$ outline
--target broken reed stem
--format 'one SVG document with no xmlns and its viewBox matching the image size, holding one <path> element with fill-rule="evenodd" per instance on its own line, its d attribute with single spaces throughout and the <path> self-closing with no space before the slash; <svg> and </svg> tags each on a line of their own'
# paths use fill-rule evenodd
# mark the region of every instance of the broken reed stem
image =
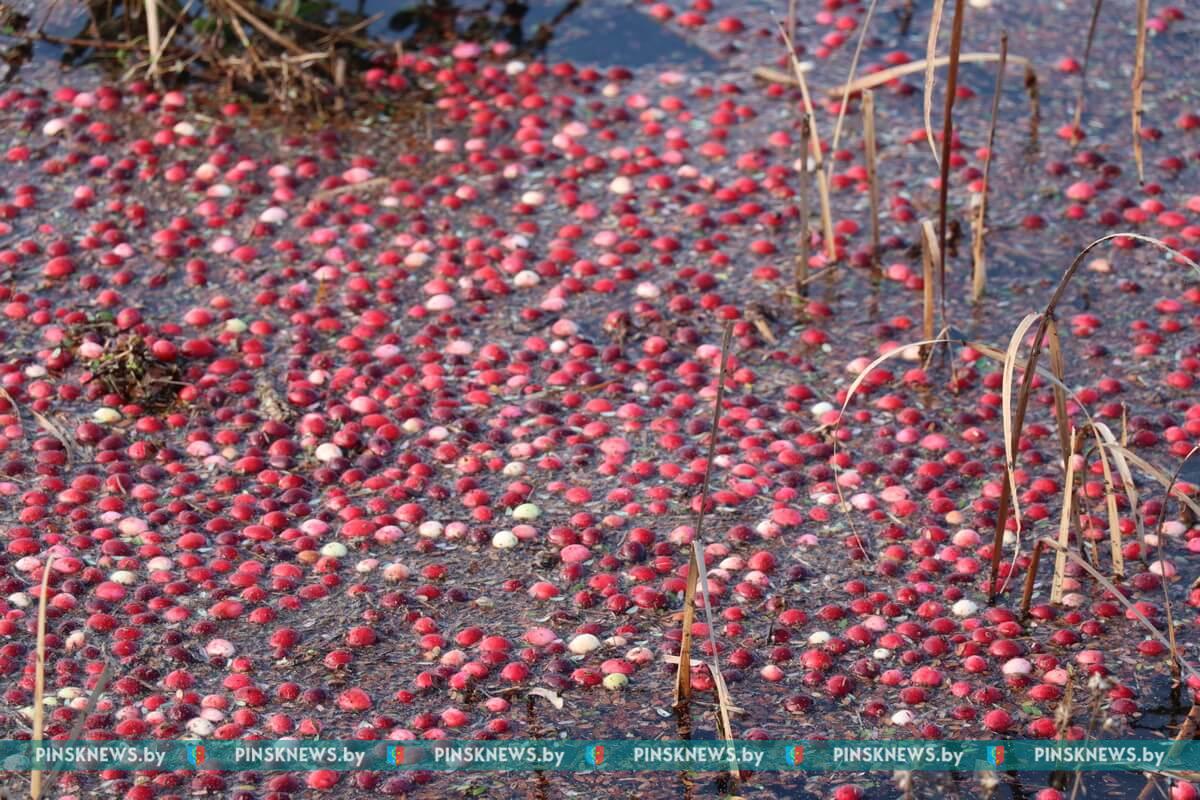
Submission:
<svg viewBox="0 0 1200 800">
<path fill-rule="evenodd" d="M 825 256 L 830 265 L 838 261 L 835 237 L 832 220 L 829 183 L 824 172 L 818 168 L 817 178 L 819 199 L 821 205 L 823 237 L 825 245 Z"/>
<path fill-rule="evenodd" d="M 1131 116 L 1133 140 L 1133 151 L 1140 184 L 1144 184 L 1144 171 L 1142 137 L 1143 89 L 1145 74 L 1145 57 L 1148 8 L 1148 0 L 1137 0 L 1137 22 L 1135 60 L 1132 82 L 1132 95 Z"/>
<path fill-rule="evenodd" d="M 809 127 L 811 154 L 817 174 L 818 193 L 821 209 L 823 235 L 827 259 L 831 263 L 836 263 L 837 256 L 832 219 L 829 183 L 824 173 L 822 148 L 817 126 L 814 108 L 808 86 L 791 38 L 780 28 L 801 94 Z M 807 170 L 807 154 L 804 166 Z"/>
<path fill-rule="evenodd" d="M 144 0 L 144 8 L 146 16 L 148 42 L 149 46 L 149 58 L 148 73 L 151 78 L 158 79 L 158 63 L 161 52 L 161 34 L 158 10 L 157 0 Z"/>
<path fill-rule="evenodd" d="M 1076 146 L 1081 140 L 1080 136 L 1082 116 L 1085 100 L 1087 81 L 1087 76 L 1090 60 L 1090 55 L 1100 12 L 1102 7 L 1103 0 L 1095 0 L 1088 31 L 1081 71 L 1080 83 L 1076 101 L 1076 106 L 1072 125 L 1071 146 Z"/>
<path fill-rule="evenodd" d="M 938 259 L 938 246 L 932 222 L 928 220 L 922 220 L 921 227 L 923 279 L 923 315 L 922 338 L 926 340 L 934 340 L 934 266 Z"/>
<path fill-rule="evenodd" d="M 1000 58 L 991 111 L 991 118 L 987 142 L 987 156 L 983 169 L 981 198 L 975 225 L 973 244 L 973 262 L 972 295 L 973 301 L 978 303 L 985 292 L 987 275 L 985 244 L 987 208 L 991 167 L 994 156 L 995 136 L 1007 58 L 1008 37 L 1005 31 L 1000 38 Z"/>
<path fill-rule="evenodd" d="M 1030 100 L 1031 109 L 1030 126 L 1030 133 L 1031 143 L 1036 146 L 1040 124 L 1040 96 L 1037 75 L 1031 63 L 1026 62 L 1024 84 L 1025 88 Z"/>
<path fill-rule="evenodd" d="M 872 274 L 877 280 L 880 276 L 880 239 L 879 192 L 877 166 L 877 148 L 875 124 L 874 93 L 870 90 L 864 90 L 862 94 L 862 108 L 864 141 L 870 209 L 871 243 L 871 254 Z"/>
<path fill-rule="evenodd" d="M 1174 759 L 1178 757 L 1179 750 L 1184 742 L 1195 739 L 1200 726 L 1200 701 L 1194 701 L 1174 740 L 1174 744 L 1168 754 L 1166 759 Z"/>
<path fill-rule="evenodd" d="M 950 59 L 944 105 L 943 136 L 941 152 L 939 196 L 939 226 L 938 277 L 942 328 L 948 325 L 946 310 L 946 262 L 948 235 L 948 199 L 950 156 L 953 133 L 953 109 L 955 101 L 964 12 L 964 0 L 955 0 L 955 13 L 952 29 Z"/>
<path fill-rule="evenodd" d="M 43 569 L 38 602 L 32 723 L 32 731 L 31 738 L 33 742 L 42 742 L 44 730 L 44 705 L 47 605 L 48 586 L 52 567 L 53 555 L 47 554 Z M 30 791 L 32 800 L 39 800 L 43 791 L 42 772 L 34 768 L 31 772 L 31 787 Z"/>
<path fill-rule="evenodd" d="M 811 242 L 810 219 L 810 204 L 811 176 L 808 170 L 810 129 L 809 121 L 806 116 L 801 122 L 801 151 L 803 164 L 800 177 L 799 202 L 800 224 L 800 249 L 795 271 L 797 303 L 797 309 L 802 308 L 802 299 L 807 296 L 807 285 L 809 278 L 809 265 Z"/>
<path fill-rule="evenodd" d="M 1037 572 L 1045 545 L 1040 539 L 1035 543 L 1027 571 L 1020 608 L 1020 617 L 1022 621 L 1027 619 Z"/>
<path fill-rule="evenodd" d="M 703 561 L 697 562 L 696 548 L 692 547 L 684 601 L 682 638 L 676 679 L 674 704 L 676 708 L 688 702 L 691 696 L 691 660 L 692 628 L 694 623 L 695 597 L 699 574 Z M 723 335 L 717 385 L 708 450 L 693 541 L 701 543 L 709 489 L 721 416 L 726 373 L 732 333 L 732 322 L 727 322 Z"/>
</svg>

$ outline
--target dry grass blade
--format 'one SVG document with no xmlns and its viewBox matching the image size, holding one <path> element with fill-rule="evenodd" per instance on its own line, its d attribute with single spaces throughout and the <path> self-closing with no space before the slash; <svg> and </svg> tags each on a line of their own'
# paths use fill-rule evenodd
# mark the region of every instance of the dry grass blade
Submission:
<svg viewBox="0 0 1200 800">
<path fill-rule="evenodd" d="M 45 672 L 47 601 L 49 582 L 52 566 L 53 556 L 47 555 L 44 563 L 38 603 L 34 685 L 32 719 L 32 741 L 38 742 L 42 741 L 44 730 Z M 33 800 L 39 800 L 43 791 L 41 770 L 33 769 L 31 773 L 31 796 Z"/>
<path fill-rule="evenodd" d="M 755 77 L 767 82 L 772 83 L 790 86 L 799 86 L 792 72 L 783 71 L 771 66 L 760 65 L 754 67 L 751 74 Z"/>
<path fill-rule="evenodd" d="M 1140 183 L 1144 183 L 1144 169 L 1142 139 L 1143 91 L 1145 75 L 1145 55 L 1147 30 L 1148 0 L 1137 0 L 1137 21 L 1135 61 L 1132 83 L 1132 94 L 1131 115 L 1134 157 Z"/>
<path fill-rule="evenodd" d="M 845 397 L 839 412 L 839 423 L 850 403 L 856 395 L 858 389 L 867 378 L 872 371 L 890 359 L 902 356 L 905 349 L 912 347 L 920 348 L 930 346 L 946 340 L 939 338 L 925 338 L 893 349 L 877 357 L 864 368 L 855 378 L 847 389 Z"/>
<path fill-rule="evenodd" d="M 22 424 L 21 413 L 18 405 L 12 396 L 4 387 L 0 386 L 0 398 L 3 398 L 9 405 L 17 421 L 18 425 Z"/>
<path fill-rule="evenodd" d="M 1060 449 L 1065 469 L 1069 459 L 1069 454 L 1072 450 L 1071 439 L 1071 424 L 1067 412 L 1066 393 L 1063 387 L 1066 383 L 1065 374 L 1065 366 L 1059 333 L 1056 322 L 1051 317 L 1046 326 L 1046 337 L 1049 353 L 1050 368 L 1060 382 L 1052 387 L 1054 398 L 1054 412 L 1059 434 Z"/>
<path fill-rule="evenodd" d="M 1024 387 L 1032 385 L 1032 377 L 1036 370 L 1039 339 L 1024 368 L 1025 374 L 1017 412 L 1018 418 L 1015 422 L 1012 405 L 1013 391 L 1013 377 L 1020 345 L 1029 329 L 1040 317 L 1036 314 L 1029 314 L 1019 324 L 1013 334 L 1004 357 L 1002 391 L 1002 419 L 1004 434 L 1006 479 L 1002 488 L 992 546 L 990 579 L 988 588 L 989 603 L 994 601 L 1004 534 L 1011 506 L 1018 538 L 1021 530 L 1021 521 L 1015 475 L 1015 457 L 1025 410 L 1024 405 L 1029 395 Z"/>
<path fill-rule="evenodd" d="M 1112 434 L 1106 425 L 1094 419 L 1074 392 L 1051 370 L 1035 364 L 1035 371 L 1054 387 L 1073 399 L 1087 418 L 1085 429 L 1092 430 L 1097 440 L 1097 445 L 1101 450 L 1102 467 L 1109 469 L 1105 445 L 1112 440 Z M 1134 518 L 1139 534 L 1138 542 L 1144 546 L 1143 524 L 1138 510 L 1138 498 L 1128 466 L 1119 453 L 1112 452 L 1113 461 L 1117 463 L 1130 506 L 1134 511 Z M 1115 571 L 1123 572 L 1123 560 L 1115 496 L 1109 498 L 1109 512 L 1110 533 L 1116 554 L 1113 559 Z M 986 344 L 975 341 L 962 341 L 963 345 L 970 347 L 986 357 L 1002 364 L 1006 361 L 1006 354 Z M 1015 368 L 1022 371 L 1028 368 L 1027 363 L 1016 363 Z M 1014 567 L 1020 552 L 1014 554 Z M 1109 480 L 1110 489 L 1115 489 Z"/>
<path fill-rule="evenodd" d="M 1045 309 L 1040 316 L 1041 321 L 1032 344 L 1015 413 L 1010 417 L 1012 406 L 1012 369 L 1015 364 L 1016 352 L 1025 333 L 1039 315 L 1028 315 L 1014 333 L 1005 362 L 1004 386 L 1002 400 L 1005 429 L 1007 469 L 1010 474 L 1002 489 L 997 516 L 997 524 L 993 542 L 991 577 L 989 585 L 989 602 L 994 602 L 1000 555 L 999 550 L 1011 503 L 1016 514 L 1018 537 L 1020 533 L 1019 511 L 1017 507 L 1015 481 L 1011 473 L 1015 465 L 1014 458 L 1017 442 L 1015 438 L 1021 430 L 1031 394 L 1033 379 L 1048 327 L 1067 288 L 1088 253 L 1105 242 L 1121 237 L 1126 237 L 1145 242 L 1174 255 L 1200 273 L 1200 265 L 1165 243 L 1153 237 L 1130 233 L 1115 233 L 1096 239 L 1080 251 L 1064 273 Z"/>
<path fill-rule="evenodd" d="M 1062 598 L 1067 559 L 1066 554 L 1069 544 L 1070 522 L 1074 493 L 1074 478 L 1075 470 L 1071 458 L 1074 454 L 1073 446 L 1069 445 L 1069 450 L 1065 468 L 1066 473 L 1058 535 L 1058 541 L 1059 547 L 1056 554 L 1055 567 L 1052 584 L 1050 602 L 1057 605 L 1061 602 Z"/>
<path fill-rule="evenodd" d="M 1149 630 L 1152 636 L 1165 646 L 1171 648 L 1171 643 L 1125 595 L 1106 577 L 1097 570 L 1076 552 L 1067 547 L 1066 555 L 1088 573 L 1122 604 L 1127 610 Z M 1180 665 L 1191 676 L 1200 681 L 1200 673 L 1186 659 L 1176 654 Z M 1058 544 L 1052 540 L 1044 538 L 1040 539 L 1048 546 L 1058 550 Z"/>
<path fill-rule="evenodd" d="M 1094 37 L 1103 0 L 1095 0 L 1088 31 L 1083 60 L 1081 68 L 1080 81 L 1072 127 L 1072 146 L 1077 145 L 1081 139 L 1078 134 L 1081 128 L 1082 116 L 1085 101 L 1087 82 L 1087 76 Z"/>
<path fill-rule="evenodd" d="M 922 350 L 935 344 L 945 342 L 945 338 L 940 337 L 936 338 L 929 337 L 891 350 L 877 357 L 856 376 L 847 389 L 834 426 L 840 425 L 845 415 L 846 410 L 864 381 L 879 366 L 890 359 L 900 357 L 908 347 L 916 347 Z M 834 437 L 834 453 L 832 460 L 835 475 L 834 484 L 839 497 L 839 507 L 845 509 L 847 506 L 839 479 L 840 472 L 837 456 L 838 439 Z M 858 532 L 852 516 L 846 516 L 852 532 L 858 540 L 863 551 L 866 552 L 866 542 Z"/>
<path fill-rule="evenodd" d="M 68 464 L 72 464 L 74 460 L 73 456 L 74 450 L 71 444 L 72 440 L 60 426 L 44 415 L 31 408 L 29 410 L 34 416 L 41 427 L 61 443 L 67 456 Z"/>
<path fill-rule="evenodd" d="M 953 137 L 953 109 L 957 91 L 957 82 L 964 13 L 964 0 L 955 0 L 955 13 L 952 29 L 950 57 L 945 95 L 941 157 L 940 161 L 939 204 L 938 208 L 939 228 L 938 274 L 942 325 L 946 326 L 948 322 L 946 312 L 946 263 L 948 236 L 948 202 L 950 155 Z"/>
<path fill-rule="evenodd" d="M 848 76 L 842 96 L 831 145 L 831 150 L 836 150 L 839 142 L 850 94 L 849 87 L 853 82 L 867 33 L 877 5 L 877 0 L 871 0 L 860 30 L 858 39 L 849 70 Z M 832 163 L 829 167 L 830 176 L 832 173 Z"/>
<path fill-rule="evenodd" d="M 845 396 L 839 412 L 838 425 L 844 417 L 846 410 L 862 384 L 873 371 L 888 360 L 902 356 L 907 349 L 914 347 L 924 349 L 940 343 L 949 343 L 950 339 L 940 336 L 936 338 L 929 337 L 897 347 L 877 357 L 858 374 L 846 390 Z M 955 343 L 971 348 L 988 358 L 998 363 L 1004 364 L 1009 369 L 1015 368 L 1016 358 L 1015 353 L 1003 353 L 997 349 L 981 342 L 956 339 Z M 1022 369 L 1033 370 L 1052 383 L 1061 386 L 1063 390 L 1074 396 L 1073 392 L 1067 387 L 1050 371 L 1034 363 L 1021 365 Z M 1002 542 L 1002 531 L 999 541 L 994 543 L 993 554 L 994 565 L 993 569 L 998 573 L 1000 546 Z M 1026 320 L 1030 324 L 1037 319 L 1037 315 L 1032 315 Z M 1022 334 L 1015 336 L 1016 342 L 1020 342 Z M 932 242 L 932 226 L 930 225 L 929 237 Z M 1014 564 L 1019 554 L 1019 550 L 1014 556 Z M 840 486 L 835 479 L 835 486 L 839 486 L 840 497 Z M 1009 485 L 1006 481 L 1005 487 L 1006 491 Z M 1006 431 L 1006 439 L 1010 438 Z M 835 440 L 835 455 L 836 451 L 836 438 Z M 1025 330 L 1029 329 L 1026 324 Z M 1010 481 L 1013 476 L 1009 475 Z M 1080 403 L 1082 409 L 1084 404 Z"/>
<path fill-rule="evenodd" d="M 1008 351 L 1004 352 L 982 342 L 956 338 L 952 340 L 944 337 L 928 338 L 897 347 L 876 358 L 857 375 L 848 388 L 839 412 L 839 424 L 860 386 L 875 369 L 887 361 L 901 356 L 908 347 L 924 348 L 940 343 L 954 343 L 971 348 L 985 357 L 1001 364 L 1008 373 L 1008 404 L 1003 415 L 1007 458 L 1012 440 L 1011 384 L 1013 371 L 1034 372 L 1073 398 L 1088 419 L 1088 424 L 1106 440 L 1104 446 L 1111 448 L 1133 509 L 1137 509 L 1137 496 L 1133 488 L 1133 481 L 1123 455 L 1128 452 L 1111 440 L 1113 435 L 1106 426 L 1094 420 L 1087 411 L 1084 403 L 1050 370 L 1037 364 L 1035 358 L 1022 363 L 1015 353 L 1029 328 L 1038 318 L 1038 314 L 1029 314 L 1018 327 Z M 999 556 L 1003 539 L 1003 527 L 999 527 L 993 546 L 994 574 L 999 572 Z M 1008 513 L 1008 493 L 1012 487 L 1012 476 L 1006 468 L 1006 481 L 1001 495 L 1005 515 Z M 1180 500 L 1186 503 L 1200 515 L 1200 510 L 1187 495 L 1176 494 Z M 1163 475 L 1151 465 L 1146 464 L 1147 469 Z M 1019 556 L 1019 547 L 1013 558 L 1014 566 Z M 1015 513 L 1019 521 L 1020 508 L 1016 506 Z M 1134 516 L 1140 529 L 1140 517 Z M 1130 453 L 1141 464 L 1141 459 Z"/>
<path fill-rule="evenodd" d="M 1106 513 L 1109 525 L 1110 555 L 1113 567 L 1114 581 L 1124 576 L 1124 559 L 1114 478 L 1109 460 L 1109 453 L 1104 447 L 1104 436 L 1101 432 L 1102 425 L 1089 423 L 1089 427 L 1096 439 L 1104 477 Z M 1136 490 L 1129 481 L 1126 486 L 1131 506 L 1140 530 L 1141 524 L 1138 511 Z M 1111 438 L 1111 432 L 1107 432 L 1107 436 Z M 1144 536 L 1138 540 L 1143 541 Z"/>
<path fill-rule="evenodd" d="M 1168 589 L 1168 580 L 1164 570 L 1161 586 L 1163 591 L 1164 607 L 1172 660 L 1172 670 L 1173 684 L 1176 688 L 1182 685 L 1179 663 L 1173 611 Z M 1164 499 L 1162 509 L 1159 514 L 1159 522 L 1156 534 L 1156 541 L 1158 552 L 1158 560 L 1160 565 L 1165 564 L 1164 542 L 1167 511 L 1171 497 L 1171 490 L 1177 485 L 1180 474 L 1190 458 L 1199 450 L 1200 446 L 1193 446 L 1173 474 Z"/>
<path fill-rule="evenodd" d="M 935 69 L 947 66 L 950 61 L 949 56 L 941 56 L 931 61 L 922 59 L 901 64 L 862 76 L 847 86 L 834 87 L 826 91 L 829 96 L 839 96 L 848 88 L 851 94 L 867 89 L 871 89 L 905 76 L 925 71 L 931 65 Z M 1000 61 L 1000 54 L 984 52 L 960 53 L 959 63 L 991 63 Z M 1007 66 L 1019 66 L 1031 70 L 1031 63 L 1024 57 L 1010 55 L 1007 60 Z M 795 80 L 790 78 L 785 82 L 795 84 Z"/>
<path fill-rule="evenodd" d="M 934 293 L 934 267 L 939 258 L 938 253 L 939 248 L 932 222 L 924 219 L 921 224 L 923 283 L 923 338 L 927 340 L 934 340 L 934 306 L 935 302 Z"/>
<path fill-rule="evenodd" d="M 1162 470 L 1147 461 L 1135 453 L 1120 445 L 1109 442 L 1104 446 L 1114 453 L 1118 453 L 1141 470 L 1152 477 L 1168 490 L 1170 495 L 1189 507 L 1195 515 L 1200 516 L 1200 505 L 1196 501 L 1174 485 L 1170 477 Z"/>
<path fill-rule="evenodd" d="M 693 546 L 690 560 L 684 601 L 682 638 L 676 678 L 674 701 L 676 708 L 687 703 L 691 696 L 691 661 L 692 629 L 694 624 L 696 588 L 703 565 L 703 556 L 698 562 L 696 554 L 699 548 Z M 722 412 L 724 388 L 732 334 L 732 324 L 727 322 L 723 336 L 717 385 L 706 465 L 700 495 L 693 541 L 697 543 L 702 542 L 703 524 L 706 512 L 711 475 Z"/>
<path fill-rule="evenodd" d="M 923 119 L 927 139 L 936 162 L 939 158 L 932 125 L 932 108 L 935 71 L 937 43 L 944 6 L 944 0 L 934 0 L 927 42 L 924 75 Z"/>
<path fill-rule="evenodd" d="M 816 115 L 807 83 L 792 40 L 780 26 L 797 83 L 800 89 L 809 128 L 811 154 L 817 173 L 818 192 L 821 210 L 823 237 L 825 242 L 827 258 L 832 264 L 837 258 L 832 218 L 829 184 L 823 169 L 823 152 L 816 122 Z M 806 169 L 808 156 L 806 153 L 804 165 Z"/>
<path fill-rule="evenodd" d="M 377 177 L 355 184 L 347 184 L 329 189 L 318 191 L 312 195 L 313 199 L 324 200 L 348 194 L 356 194 L 389 185 L 393 180 L 388 177 Z"/>
<path fill-rule="evenodd" d="M 712 662 L 711 669 L 718 702 L 718 726 L 721 737 L 731 743 L 734 739 L 731 712 L 733 705 L 722 672 L 719 659 L 719 650 L 715 637 L 715 624 L 712 612 L 712 604 L 708 588 L 707 569 L 703 568 L 698 573 L 698 578 L 702 591 L 703 604 L 708 631 L 709 644 L 712 650 Z M 700 540 L 696 537 L 693 541 L 693 563 L 704 565 L 704 556 Z M 730 775 L 736 782 L 740 777 L 736 761 L 730 761 Z"/>
<path fill-rule="evenodd" d="M 979 208 L 975 221 L 972 253 L 973 257 L 972 296 L 974 302 L 978 302 L 982 297 L 986 288 L 986 254 L 985 249 L 986 219 L 991 167 L 994 156 L 994 143 L 1007 60 L 1008 34 L 1003 32 L 1000 42 L 1000 57 L 991 111 L 991 118 L 987 142 L 987 157 L 984 164 L 982 180 L 982 189 Z"/>
<path fill-rule="evenodd" d="M 868 183 L 871 235 L 871 260 L 874 277 L 878 278 L 880 270 L 880 237 L 879 192 L 877 166 L 877 148 L 875 124 L 874 94 L 870 89 L 862 93 L 862 106 L 864 145 Z"/>
</svg>

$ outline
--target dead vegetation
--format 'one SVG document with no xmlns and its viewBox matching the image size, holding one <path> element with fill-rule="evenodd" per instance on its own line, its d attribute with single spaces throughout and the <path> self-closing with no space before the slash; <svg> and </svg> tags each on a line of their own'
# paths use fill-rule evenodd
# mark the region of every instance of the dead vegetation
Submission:
<svg viewBox="0 0 1200 800">
<path fill-rule="evenodd" d="M 64 59 L 67 63 L 97 57 L 120 68 L 123 80 L 144 78 L 163 85 L 197 78 L 283 110 L 329 109 L 340 110 L 353 95 L 349 68 L 366 63 L 374 54 L 391 50 L 391 46 L 370 40 L 364 30 L 378 18 L 351 14 L 330 3 L 263 3 L 256 0 L 147 0 L 119 4 L 101 0 L 92 0 L 87 4 L 86 21 L 75 36 L 52 35 L 33 19 L 14 32 L 18 39 L 50 41 L 65 48 Z"/>
<path fill-rule="evenodd" d="M 103 322 L 94 322 L 72 328 L 64 346 L 71 346 L 85 337 L 93 348 L 99 343 L 100 353 L 92 357 L 83 356 L 90 376 L 88 380 L 97 382 L 109 393 L 117 395 L 124 403 L 136 404 L 151 412 L 160 412 L 170 408 L 179 402 L 179 389 L 184 385 L 181 368 L 177 362 L 164 361 L 155 357 L 144 339 L 136 334 L 119 330 L 114 324 Z"/>
</svg>

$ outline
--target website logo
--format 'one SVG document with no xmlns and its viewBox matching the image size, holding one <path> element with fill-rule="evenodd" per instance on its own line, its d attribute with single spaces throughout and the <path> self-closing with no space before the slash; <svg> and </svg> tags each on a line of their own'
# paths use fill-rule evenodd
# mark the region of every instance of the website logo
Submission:
<svg viewBox="0 0 1200 800">
<path fill-rule="evenodd" d="M 389 763 L 395 766 L 399 766 L 405 764 L 405 747 L 401 745 L 397 745 L 388 750 L 388 759 Z"/>
<path fill-rule="evenodd" d="M 187 757 L 189 763 L 195 768 L 200 768 L 204 763 L 206 759 L 206 754 L 204 744 L 188 746 Z"/>
<path fill-rule="evenodd" d="M 994 766 L 999 767 L 1003 764 L 1005 756 L 1005 749 L 1003 745 L 999 745 L 995 746 L 987 747 L 987 760 Z"/>
<path fill-rule="evenodd" d="M 589 765 L 596 767 L 601 767 L 606 759 L 605 749 L 603 745 L 596 745 L 587 751 L 586 758 Z"/>
<path fill-rule="evenodd" d="M 794 745 L 788 749 L 786 755 L 787 763 L 793 767 L 798 767 L 802 765 L 804 760 L 805 750 L 804 745 Z"/>
</svg>

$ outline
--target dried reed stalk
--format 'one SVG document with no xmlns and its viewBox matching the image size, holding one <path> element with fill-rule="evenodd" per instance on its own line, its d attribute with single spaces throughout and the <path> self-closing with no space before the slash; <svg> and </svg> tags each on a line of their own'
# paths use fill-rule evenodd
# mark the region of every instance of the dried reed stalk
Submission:
<svg viewBox="0 0 1200 800">
<path fill-rule="evenodd" d="M 981 197 L 977 215 L 975 221 L 972 253 L 973 257 L 972 300 L 978 304 L 986 289 L 987 272 L 985 238 L 987 229 L 986 222 L 991 167 L 994 157 L 994 143 L 1007 59 L 1007 50 L 1008 38 L 1006 32 L 1001 34 L 1000 47 L 1000 57 L 991 111 L 991 118 L 987 142 L 987 157 L 983 169 Z"/>
<path fill-rule="evenodd" d="M 877 148 L 875 122 L 874 92 L 866 89 L 862 94 L 863 129 L 870 210 L 871 242 L 871 261 L 874 278 L 880 277 L 880 260 L 881 256 L 879 202 L 879 191 L 877 165 Z"/>
<path fill-rule="evenodd" d="M 870 4 L 860 30 L 858 39 L 839 107 L 839 111 L 834 130 L 831 146 L 831 150 L 836 150 L 839 142 L 850 94 L 849 87 L 853 82 L 867 33 L 877 5 L 877 0 L 871 0 Z M 832 162 L 829 167 L 830 177 L 832 172 Z"/>
<path fill-rule="evenodd" d="M 1086 95 L 1087 77 L 1090 61 L 1090 56 L 1099 16 L 1102 6 L 1103 0 L 1095 0 L 1089 25 L 1081 71 L 1079 88 L 1076 101 L 1076 106 L 1072 126 L 1072 136 L 1071 143 L 1074 148 L 1081 140 L 1079 134 Z"/>
<path fill-rule="evenodd" d="M 934 293 L 935 279 L 934 268 L 939 259 L 937 237 L 931 221 L 923 220 L 921 224 L 923 282 L 923 323 L 922 327 L 923 339 L 928 340 L 934 340 L 934 310 L 935 300 Z"/>
<path fill-rule="evenodd" d="M 144 0 L 143 4 L 146 17 L 149 51 L 149 59 L 148 74 L 153 78 L 158 79 L 158 63 L 162 50 L 162 42 L 157 0 Z"/>
<path fill-rule="evenodd" d="M 823 168 L 823 155 L 814 108 L 808 86 L 791 38 L 781 28 L 794 74 L 801 93 L 805 111 L 808 120 L 810 137 L 810 150 L 817 174 L 818 193 L 821 206 L 823 237 L 825 241 L 826 256 L 830 263 L 836 262 L 837 256 L 832 219 L 829 183 Z M 804 160 L 807 169 L 807 153 Z"/>
<path fill-rule="evenodd" d="M 808 170 L 808 160 L 810 133 L 809 118 L 803 117 L 801 124 L 801 148 L 803 163 L 800 177 L 799 200 L 800 226 L 800 250 L 795 269 L 796 293 L 796 304 L 798 309 L 802 308 L 803 298 L 807 296 L 808 290 L 810 251 L 811 247 L 810 210 L 811 175 Z"/>
<path fill-rule="evenodd" d="M 1132 94 L 1131 115 L 1134 157 L 1140 183 L 1144 183 L 1144 168 L 1142 138 L 1143 91 L 1145 75 L 1145 55 L 1147 30 L 1148 0 L 1137 0 L 1137 22 L 1135 60 L 1132 82 Z"/>
<path fill-rule="evenodd" d="M 1070 522 L 1074 493 L 1073 489 L 1075 470 L 1072 463 L 1074 450 L 1072 446 L 1065 467 L 1065 482 L 1058 534 L 1058 546 L 1050 598 L 1050 602 L 1056 605 L 1061 603 L 1065 576 L 1070 529 Z"/>
<path fill-rule="evenodd" d="M 681 646 L 675 686 L 674 703 L 677 708 L 691 700 L 691 655 L 695 609 L 695 598 L 699 574 L 703 567 L 703 556 L 697 561 L 697 547 L 693 547 L 691 553 L 684 602 Z M 717 385 L 706 465 L 701 490 L 693 541 L 702 542 L 703 527 L 708 501 L 708 495 L 722 410 L 725 380 L 732 334 L 732 324 L 727 322 L 723 336 Z"/>
<path fill-rule="evenodd" d="M 939 203 L 939 226 L 938 276 L 942 327 L 949 325 L 946 311 L 946 264 L 948 237 L 948 201 L 950 157 L 953 135 L 953 109 L 956 97 L 959 60 L 961 45 L 964 11 L 964 0 L 955 0 L 955 14 L 952 28 L 950 58 L 944 102 L 943 135 L 940 164 Z M 927 87 L 927 99 L 932 87 Z"/>
<path fill-rule="evenodd" d="M 934 0 L 930 25 L 928 32 L 924 70 L 923 118 L 927 140 L 936 162 L 939 158 L 932 125 L 932 112 L 933 92 L 935 80 L 935 65 L 938 60 L 936 56 L 938 36 L 944 8 L 944 0 Z"/>
<path fill-rule="evenodd" d="M 45 713 L 45 670 L 46 648 L 47 598 L 49 590 L 49 581 L 52 568 L 53 556 L 48 554 L 42 567 L 43 571 L 39 594 L 36 625 L 35 666 L 31 741 L 36 742 L 42 741 L 44 733 Z M 34 768 L 31 772 L 31 800 L 39 800 L 43 790 L 42 772 Z"/>
</svg>

